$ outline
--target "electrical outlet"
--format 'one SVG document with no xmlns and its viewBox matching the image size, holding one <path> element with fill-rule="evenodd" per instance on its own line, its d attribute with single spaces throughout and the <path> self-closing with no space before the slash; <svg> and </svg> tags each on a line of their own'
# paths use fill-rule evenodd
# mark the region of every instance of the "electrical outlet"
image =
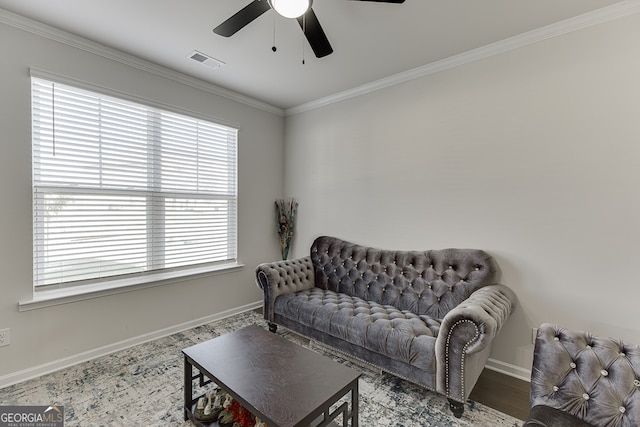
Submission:
<svg viewBox="0 0 640 427">
<path fill-rule="evenodd" d="M 6 328 L 8 329 L 4 329 L 0 330 L 0 346 L 6 346 L 10 344 L 10 329 Z"/>
<path fill-rule="evenodd" d="M 532 344 L 536 345 L 535 344 L 538 330 L 538 328 L 532 328 Z"/>
</svg>

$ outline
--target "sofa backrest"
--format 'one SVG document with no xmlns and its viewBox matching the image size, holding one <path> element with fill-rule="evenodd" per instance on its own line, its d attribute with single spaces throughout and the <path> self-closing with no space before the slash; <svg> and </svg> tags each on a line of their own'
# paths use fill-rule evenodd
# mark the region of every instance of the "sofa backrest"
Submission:
<svg viewBox="0 0 640 427">
<path fill-rule="evenodd" d="M 448 312 L 470 296 L 472 292 L 486 285 L 494 284 L 497 278 L 497 266 L 493 258 L 484 251 L 471 249 L 450 249 L 419 251 L 404 251 L 382 250 L 358 245 L 333 237 L 323 236 L 316 239 L 312 245 L 310 254 L 315 276 L 315 286 L 324 289 L 347 294 L 384 305 L 391 305 L 401 310 L 407 310 L 419 315 L 427 315 L 435 319 L 442 319 Z"/>
<path fill-rule="evenodd" d="M 569 330 L 546 322 L 539 327 L 536 339 L 532 369 L 530 402 L 531 406 L 544 405 L 570 414 L 594 426 L 624 427 L 629 426 L 640 426 L 640 346 L 626 343 L 619 339 L 594 336 L 586 332 Z"/>
</svg>

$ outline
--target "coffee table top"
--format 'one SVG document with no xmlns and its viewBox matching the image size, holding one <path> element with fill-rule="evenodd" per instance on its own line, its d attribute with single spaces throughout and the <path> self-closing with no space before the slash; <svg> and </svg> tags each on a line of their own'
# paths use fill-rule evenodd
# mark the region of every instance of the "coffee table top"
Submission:
<svg viewBox="0 0 640 427">
<path fill-rule="evenodd" d="M 342 396 L 360 376 L 359 372 L 293 343 L 256 325 L 252 325 L 182 350 L 185 354 L 199 370 L 228 392 L 249 410 L 255 413 L 270 426 L 291 427 L 308 423 L 320 413 L 323 405 L 337 396 Z"/>
</svg>

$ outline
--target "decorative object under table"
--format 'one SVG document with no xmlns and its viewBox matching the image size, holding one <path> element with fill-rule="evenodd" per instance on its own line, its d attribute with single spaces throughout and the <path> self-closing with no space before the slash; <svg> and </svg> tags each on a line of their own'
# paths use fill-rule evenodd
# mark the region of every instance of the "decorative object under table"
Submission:
<svg viewBox="0 0 640 427">
<path fill-rule="evenodd" d="M 252 325 L 182 350 L 184 357 L 184 420 L 190 419 L 197 425 L 219 425 L 216 421 L 205 423 L 198 421 L 195 416 L 197 402 L 200 396 L 193 396 L 193 381 L 199 379 L 201 386 L 211 382 L 216 384 L 244 407 L 270 427 L 312 427 L 334 426 L 333 420 L 342 415 L 342 426 L 358 427 L 358 381 L 360 373 L 321 355 L 293 343 L 258 326 Z M 348 399 L 332 410 L 333 406 L 348 394 Z M 198 374 L 194 375 L 193 367 L 197 368 Z"/>
</svg>

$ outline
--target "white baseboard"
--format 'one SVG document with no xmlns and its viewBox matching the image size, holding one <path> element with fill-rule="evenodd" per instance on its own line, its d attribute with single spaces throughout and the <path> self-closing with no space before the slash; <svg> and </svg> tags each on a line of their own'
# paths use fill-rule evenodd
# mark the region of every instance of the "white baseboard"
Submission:
<svg viewBox="0 0 640 427">
<path fill-rule="evenodd" d="M 121 350 L 176 333 L 235 315 L 244 312 L 256 309 L 262 307 L 262 301 L 260 301 L 197 319 L 145 334 L 125 340 L 87 351 L 23 370 L 0 376 L 0 389 L 18 383 L 50 373 Z"/>
<path fill-rule="evenodd" d="M 531 375 L 531 371 L 518 366 L 503 362 L 493 359 L 489 358 L 485 366 L 486 368 L 527 382 L 530 382 Z"/>
</svg>

